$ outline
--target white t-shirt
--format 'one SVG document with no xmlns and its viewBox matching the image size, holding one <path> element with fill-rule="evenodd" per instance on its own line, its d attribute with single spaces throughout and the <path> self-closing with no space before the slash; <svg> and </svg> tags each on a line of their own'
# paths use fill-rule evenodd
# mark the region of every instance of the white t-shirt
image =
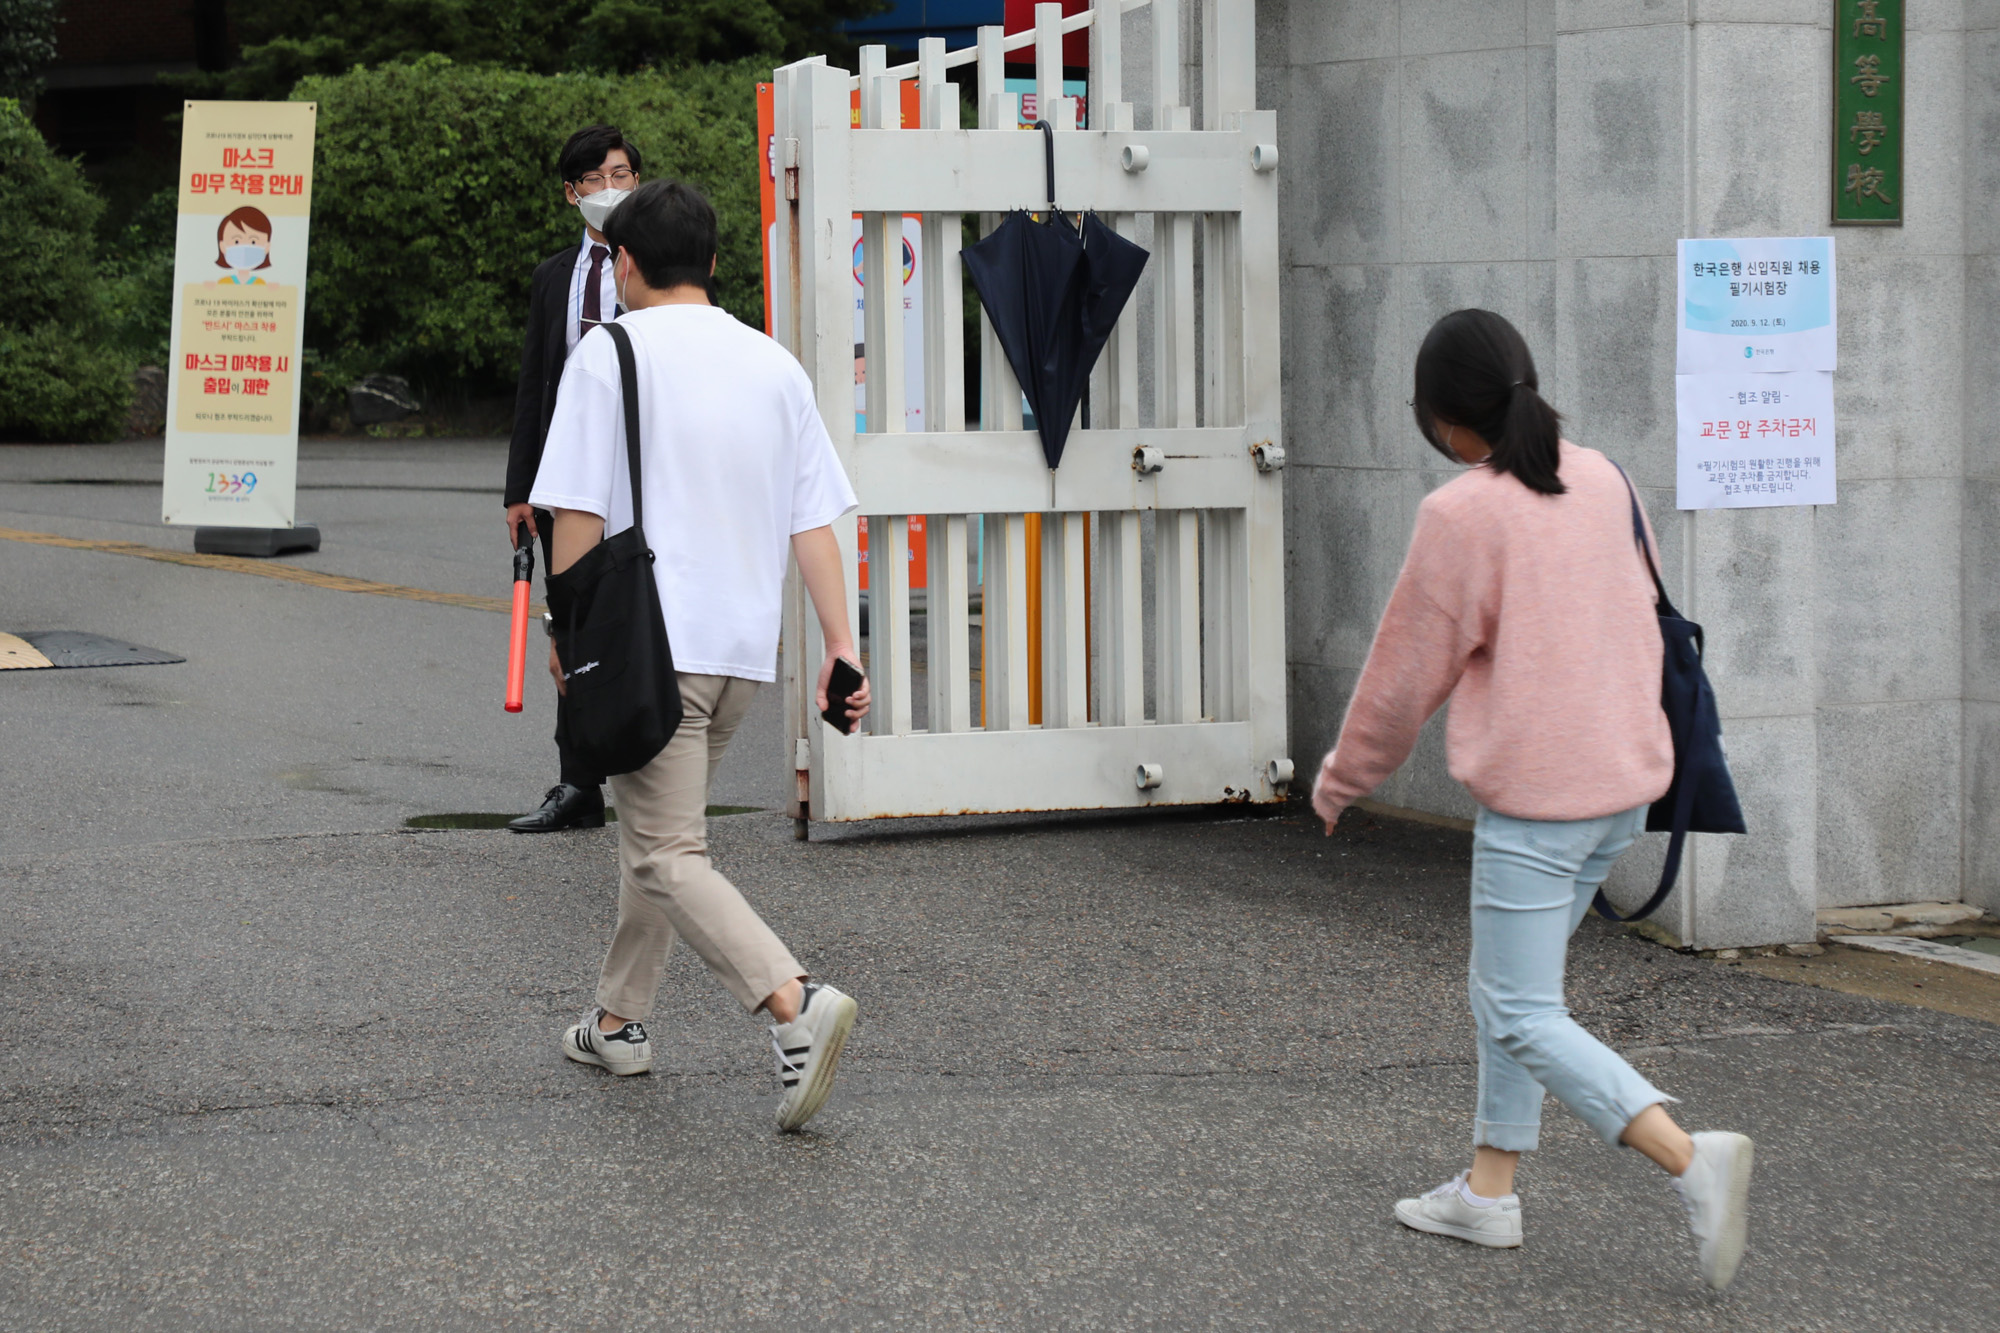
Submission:
<svg viewBox="0 0 2000 1333">
<path fill-rule="evenodd" d="M 858 507 L 856 497 L 819 415 L 811 383 L 799 363 L 775 341 L 712 305 L 669 305 L 626 312 L 617 321 L 631 336 L 636 357 L 646 535 L 677 670 L 774 681 L 783 585 L 792 535 L 828 524 Z M 619 362 L 610 333 L 594 328 L 581 339 L 565 366 L 531 501 L 537 508 L 582 510 L 605 518 L 607 535 L 632 526 Z"/>
</svg>

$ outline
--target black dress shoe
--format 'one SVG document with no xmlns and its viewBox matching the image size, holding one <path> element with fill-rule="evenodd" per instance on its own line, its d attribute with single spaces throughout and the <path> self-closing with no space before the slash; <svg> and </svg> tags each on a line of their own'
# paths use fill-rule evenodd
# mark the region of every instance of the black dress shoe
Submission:
<svg viewBox="0 0 2000 1333">
<path fill-rule="evenodd" d="M 587 789 L 560 782 L 548 791 L 542 804 L 537 811 L 510 821 L 507 827 L 516 832 L 530 833 L 589 828 L 602 828 L 606 824 L 604 803 L 601 790 L 595 787 Z"/>
</svg>

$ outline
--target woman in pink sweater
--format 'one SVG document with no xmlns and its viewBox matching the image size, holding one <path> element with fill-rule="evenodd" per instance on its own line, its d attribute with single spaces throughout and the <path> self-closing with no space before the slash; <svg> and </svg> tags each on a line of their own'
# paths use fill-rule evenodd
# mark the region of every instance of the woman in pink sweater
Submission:
<svg viewBox="0 0 2000 1333">
<path fill-rule="evenodd" d="M 1705 1280 L 1718 1289 L 1731 1279 L 1743 1252 L 1752 1142 L 1740 1134 L 1683 1132 L 1662 1108 L 1670 1099 L 1574 1021 L 1562 999 L 1566 946 L 1616 859 L 1630 846 L 1673 776 L 1673 745 L 1660 703 L 1662 648 L 1650 575 L 1633 539 L 1630 493 L 1621 471 L 1603 455 L 1562 440 L 1523 338 L 1507 320 L 1487 310 L 1459 310 L 1436 322 L 1416 358 L 1413 406 L 1420 431 L 1435 449 L 1470 468 L 1423 500 L 1409 550 L 1333 750 L 1322 763 L 1312 799 L 1329 832 L 1345 808 L 1386 780 L 1408 757 L 1426 720 L 1449 698 L 1448 767 L 1480 803 L 1473 841 L 1470 995 L 1480 1050 L 1472 1168 L 1427 1194 L 1396 1203 L 1396 1218 L 1411 1228 L 1502 1248 L 1521 1244 L 1521 1213 L 1512 1184 L 1520 1153 L 1536 1148 L 1544 1089 L 1553 1092 L 1610 1143 L 1630 1145 L 1670 1172 L 1688 1210 Z"/>
</svg>

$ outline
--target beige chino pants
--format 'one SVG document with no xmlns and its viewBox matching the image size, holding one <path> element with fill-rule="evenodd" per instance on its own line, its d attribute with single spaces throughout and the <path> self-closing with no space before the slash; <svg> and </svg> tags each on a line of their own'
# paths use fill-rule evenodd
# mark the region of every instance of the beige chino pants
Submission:
<svg viewBox="0 0 2000 1333">
<path fill-rule="evenodd" d="M 708 855 L 705 812 L 713 773 L 757 692 L 758 682 L 734 677 L 681 673 L 678 678 L 685 715 L 671 742 L 648 765 L 632 773 L 609 778 L 617 815 L 621 874 L 618 925 L 600 977 L 596 1003 L 619 1017 L 644 1020 L 652 1014 L 662 971 L 676 937 L 683 938 L 750 1012 L 783 984 L 807 974 L 729 880 L 713 869 Z"/>
</svg>

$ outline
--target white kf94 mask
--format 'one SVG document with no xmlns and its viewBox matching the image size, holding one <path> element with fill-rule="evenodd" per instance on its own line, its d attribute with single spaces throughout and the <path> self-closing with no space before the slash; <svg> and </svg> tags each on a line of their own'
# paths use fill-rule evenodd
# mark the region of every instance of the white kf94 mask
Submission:
<svg viewBox="0 0 2000 1333">
<path fill-rule="evenodd" d="M 579 195 L 577 206 L 588 226 L 600 233 L 613 210 L 630 195 L 633 191 L 608 187 L 589 195 Z"/>
</svg>

